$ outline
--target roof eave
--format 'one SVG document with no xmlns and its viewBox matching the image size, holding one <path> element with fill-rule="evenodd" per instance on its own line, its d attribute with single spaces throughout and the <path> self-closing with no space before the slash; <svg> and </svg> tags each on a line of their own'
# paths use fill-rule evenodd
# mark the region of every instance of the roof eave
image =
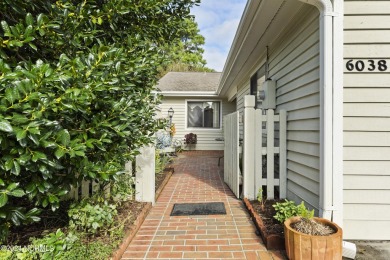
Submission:
<svg viewBox="0 0 390 260">
<path fill-rule="evenodd" d="M 225 97 L 230 92 L 232 88 L 236 88 L 246 80 L 248 80 L 251 73 L 254 73 L 256 66 L 264 60 L 266 56 L 266 47 L 276 39 L 283 28 L 286 21 L 281 19 L 274 20 L 276 14 L 282 10 L 283 14 L 287 14 L 287 18 L 291 13 L 295 12 L 300 5 L 299 2 L 278 0 L 267 1 L 249 0 L 243 14 L 235 37 L 224 67 L 221 77 L 220 83 L 217 90 L 218 94 Z"/>
<path fill-rule="evenodd" d="M 217 92 L 213 91 L 160 91 L 158 93 L 164 96 L 171 97 L 218 97 L 218 96 Z"/>
</svg>

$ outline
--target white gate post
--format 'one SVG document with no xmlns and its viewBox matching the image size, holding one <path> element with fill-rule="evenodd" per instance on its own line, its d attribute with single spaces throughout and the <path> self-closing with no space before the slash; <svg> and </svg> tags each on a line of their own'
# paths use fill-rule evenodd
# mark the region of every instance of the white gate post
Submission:
<svg viewBox="0 0 390 260">
<path fill-rule="evenodd" d="M 155 200 L 155 148 L 152 146 L 146 146 L 140 149 L 141 154 L 136 157 L 136 201 L 145 202 L 151 202 L 154 206 Z"/>
<path fill-rule="evenodd" d="M 255 199 L 255 175 L 254 177 L 255 169 L 255 107 L 255 96 L 251 95 L 246 95 L 244 101 L 244 126 L 243 149 L 243 196 L 248 199 L 252 200 Z"/>
<path fill-rule="evenodd" d="M 280 192 L 280 198 L 283 199 L 287 197 L 287 150 L 286 146 L 287 124 L 287 115 L 285 110 L 280 110 L 280 120 L 279 118 L 280 125 L 279 134 L 280 132 L 279 141 L 280 139 L 279 146 L 279 176 L 280 182 L 279 186 Z"/>
<path fill-rule="evenodd" d="M 274 174 L 274 158 L 275 154 L 274 141 L 274 123 L 275 125 L 274 116 L 274 110 L 268 108 L 267 113 L 267 124 L 266 122 L 267 128 L 267 199 L 274 199 L 275 181 Z"/>
<path fill-rule="evenodd" d="M 262 124 L 263 120 L 262 109 L 256 109 L 255 112 L 255 148 L 254 146 L 255 151 L 254 155 L 255 159 L 255 191 L 256 196 L 260 190 L 261 190 L 263 185 L 265 185 L 265 183 L 263 183 L 263 175 L 262 171 L 263 163 L 262 157 L 263 158 L 262 152 L 263 154 L 263 149 L 262 144 L 263 140 L 263 129 Z"/>
</svg>

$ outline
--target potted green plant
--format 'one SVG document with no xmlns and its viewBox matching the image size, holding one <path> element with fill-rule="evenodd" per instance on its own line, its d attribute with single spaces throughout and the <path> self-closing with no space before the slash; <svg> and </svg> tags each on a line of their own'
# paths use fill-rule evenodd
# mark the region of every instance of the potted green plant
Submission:
<svg viewBox="0 0 390 260">
<path fill-rule="evenodd" d="M 293 201 L 287 201 L 274 205 L 277 212 L 275 218 L 284 223 L 284 227 L 285 245 L 286 253 L 289 259 L 342 259 L 342 229 L 335 223 L 323 218 L 314 217 L 314 210 L 310 211 L 306 208 L 302 201 L 300 205 L 296 205 Z"/>
</svg>

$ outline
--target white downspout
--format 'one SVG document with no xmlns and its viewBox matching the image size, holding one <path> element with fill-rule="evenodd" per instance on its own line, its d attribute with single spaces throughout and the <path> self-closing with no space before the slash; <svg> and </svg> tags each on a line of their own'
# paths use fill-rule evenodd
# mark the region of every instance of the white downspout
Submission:
<svg viewBox="0 0 390 260">
<path fill-rule="evenodd" d="M 334 145 L 333 150 L 333 179 L 335 180 L 333 184 L 334 188 L 333 189 L 334 195 L 333 197 L 335 209 L 332 220 L 342 227 L 343 225 L 343 173 L 343 94 L 343 86 L 344 88 L 343 79 L 344 74 L 343 67 L 343 62 L 344 56 L 343 52 L 344 48 L 344 0 L 333 0 L 334 10 L 336 14 L 333 19 L 333 32 L 334 36 L 333 51 L 333 95 L 333 141 Z"/>
<path fill-rule="evenodd" d="M 342 86 L 342 82 L 336 82 L 335 74 L 339 73 L 333 70 L 340 67 L 335 64 L 336 60 L 334 56 L 336 53 L 333 47 L 339 48 L 333 44 L 343 40 L 334 38 L 335 25 L 342 28 L 342 24 L 334 24 L 334 18 L 338 16 L 334 11 L 332 2 L 329 0 L 299 0 L 302 2 L 316 6 L 320 12 L 320 110 L 320 142 L 321 146 L 320 151 L 320 205 L 319 213 L 320 217 L 326 218 L 334 221 L 341 225 L 342 219 L 342 176 L 339 171 L 343 169 L 335 169 L 334 160 L 336 156 L 334 153 L 336 147 L 342 145 L 342 143 L 334 143 L 338 137 L 333 139 L 335 135 L 342 135 L 342 132 L 335 131 L 334 126 L 339 127 L 339 122 L 333 122 L 336 113 L 341 113 L 334 108 L 339 109 L 339 103 L 334 107 L 334 94 L 333 90 L 335 86 Z M 337 221 L 334 217 L 334 212 L 337 212 Z M 342 159 L 342 153 L 337 155 Z"/>
</svg>

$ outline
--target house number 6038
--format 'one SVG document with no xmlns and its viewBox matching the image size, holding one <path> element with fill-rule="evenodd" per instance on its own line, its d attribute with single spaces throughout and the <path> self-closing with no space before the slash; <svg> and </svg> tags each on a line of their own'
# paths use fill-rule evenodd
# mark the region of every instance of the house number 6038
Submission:
<svg viewBox="0 0 390 260">
<path fill-rule="evenodd" d="M 359 72 L 367 70 L 371 72 L 378 71 L 382 72 L 387 70 L 388 69 L 386 60 L 371 60 L 373 59 L 365 60 L 352 60 L 352 59 L 347 61 L 346 65 L 346 69 L 349 71 L 359 71 Z"/>
</svg>

